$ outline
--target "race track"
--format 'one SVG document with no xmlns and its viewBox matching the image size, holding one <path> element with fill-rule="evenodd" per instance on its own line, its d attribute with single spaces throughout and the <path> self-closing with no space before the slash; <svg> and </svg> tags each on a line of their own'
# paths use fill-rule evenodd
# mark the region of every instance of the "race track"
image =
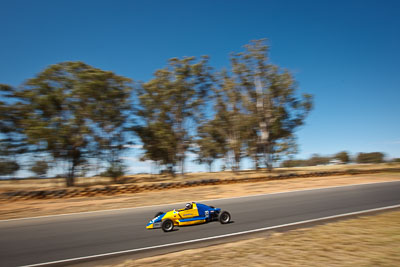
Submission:
<svg viewBox="0 0 400 267">
<path fill-rule="evenodd" d="M 230 212 L 234 222 L 223 226 L 217 222 L 194 226 L 177 228 L 177 231 L 166 233 L 159 229 L 155 230 L 146 230 L 145 226 L 157 211 L 165 211 L 175 208 L 182 208 L 184 203 L 170 205 L 97 212 L 16 220 L 0 221 L 0 266 L 18 266 L 29 265 L 102 254 L 148 247 L 256 229 L 352 212 L 396 205 L 400 204 L 400 182 L 381 183 L 310 190 L 236 198 L 207 201 L 202 202 Z"/>
</svg>

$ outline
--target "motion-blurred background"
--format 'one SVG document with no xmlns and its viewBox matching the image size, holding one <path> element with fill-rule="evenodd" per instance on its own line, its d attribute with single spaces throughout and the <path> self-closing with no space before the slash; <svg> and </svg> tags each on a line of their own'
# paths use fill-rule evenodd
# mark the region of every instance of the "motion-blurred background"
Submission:
<svg viewBox="0 0 400 267">
<path fill-rule="evenodd" d="M 199 2 L 177 1 L 116 2 L 106 1 L 1 1 L 0 31 L 1 135 L 1 176 L 5 178 L 48 177 L 64 177 L 70 187 L 76 177 L 107 176 L 116 179 L 124 174 L 147 173 L 184 173 L 189 172 L 251 169 L 351 163 L 391 162 L 400 157 L 398 68 L 400 36 L 397 31 L 400 25 L 399 1 L 203 1 Z"/>
</svg>

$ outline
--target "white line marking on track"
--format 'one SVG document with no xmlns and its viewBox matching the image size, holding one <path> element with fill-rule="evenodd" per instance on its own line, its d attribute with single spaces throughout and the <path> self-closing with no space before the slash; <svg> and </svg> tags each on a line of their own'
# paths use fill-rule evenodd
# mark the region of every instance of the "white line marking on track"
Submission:
<svg viewBox="0 0 400 267">
<path fill-rule="evenodd" d="M 225 200 L 234 199 L 256 197 L 261 196 L 281 194 L 298 192 L 305 191 L 311 191 L 316 190 L 337 188 L 358 186 L 360 185 L 383 184 L 387 183 L 400 182 L 400 180 L 395 180 L 393 181 L 375 182 L 359 183 L 361 184 L 343 185 L 336 186 L 320 187 L 316 188 L 306 189 L 291 190 L 278 192 L 268 193 L 264 193 L 251 195 L 234 197 L 220 198 L 210 199 L 196 200 L 193 202 L 205 202 Z M 29 217 L 10 219 L 0 220 L 0 223 L 14 221 L 23 220 L 38 219 L 55 217 L 75 215 L 80 215 L 96 213 L 104 212 L 108 212 L 128 210 L 148 208 L 164 206 L 176 205 L 181 204 L 187 202 L 175 202 L 177 203 L 172 203 L 152 205 L 135 207 L 114 209 L 99 210 L 93 211 L 80 212 L 70 213 L 51 215 L 38 216 L 34 217 Z"/>
<path fill-rule="evenodd" d="M 395 208 L 400 208 L 400 204 L 395 205 L 372 209 L 354 212 L 347 213 L 336 215 L 313 219 L 290 223 L 274 226 L 261 228 L 239 232 L 228 234 L 197 239 L 178 242 L 160 245 L 128 250 L 114 252 L 94 255 L 61 260 L 49 262 L 20 266 L 23 267 L 30 267 L 43 266 L 47 265 L 65 263 L 82 260 L 92 259 L 101 257 L 112 256 L 129 253 L 144 251 L 153 249 L 179 245 L 187 244 L 204 241 L 246 234 L 276 229 L 284 227 L 292 226 L 315 222 L 325 220 L 333 219 L 348 216 L 361 214 L 371 212 Z"/>
</svg>

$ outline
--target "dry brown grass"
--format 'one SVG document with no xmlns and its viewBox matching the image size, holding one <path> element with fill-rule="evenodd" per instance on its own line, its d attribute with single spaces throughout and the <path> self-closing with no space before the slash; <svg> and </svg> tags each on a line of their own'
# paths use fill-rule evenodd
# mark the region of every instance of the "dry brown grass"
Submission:
<svg viewBox="0 0 400 267">
<path fill-rule="evenodd" d="M 133 183 L 138 185 L 165 182 L 175 182 L 188 181 L 217 178 L 219 179 L 238 178 L 246 177 L 247 178 L 252 178 L 279 175 L 291 173 L 302 174 L 310 172 L 333 171 L 341 171 L 353 169 L 360 170 L 383 169 L 400 168 L 400 163 L 384 163 L 380 164 L 360 164 L 338 165 L 317 166 L 305 167 L 283 168 L 276 168 L 270 173 L 263 171 L 245 170 L 235 173 L 230 171 L 206 173 L 186 173 L 183 177 L 177 174 L 175 177 L 168 175 L 155 175 L 145 174 L 129 175 L 122 178 L 119 182 L 129 183 Z M 40 190 L 65 188 L 65 178 L 54 178 L 52 179 L 24 179 L 0 180 L 0 192 L 24 190 Z M 112 179 L 104 177 L 83 177 L 75 179 L 76 187 L 81 187 L 97 185 L 113 184 Z"/>
<path fill-rule="evenodd" d="M 210 199 L 242 196 L 249 195 L 316 188 L 325 187 L 346 185 L 400 180 L 400 173 L 391 173 L 368 174 L 358 175 L 346 175 L 322 177 L 299 178 L 252 183 L 248 183 L 221 185 L 213 185 L 191 188 L 173 189 L 158 191 L 145 192 L 127 195 L 71 198 L 63 199 L 50 199 L 24 200 L 12 202 L 8 201 L 0 201 L 0 219 L 7 219 L 58 214 L 99 210 L 136 207 L 148 205 L 165 204 L 177 202 L 186 202 Z"/>
<path fill-rule="evenodd" d="M 143 266 L 200 266 L 312 266 L 347 266 L 351 267 L 358 266 L 399 266 L 400 260 L 400 210 L 377 215 L 364 217 L 317 226 L 312 228 L 295 230 L 284 233 L 278 233 L 260 234 L 260 238 L 236 242 L 204 248 L 188 250 L 155 257 L 133 260 L 129 260 L 119 264 L 110 265 L 114 267 Z"/>
</svg>

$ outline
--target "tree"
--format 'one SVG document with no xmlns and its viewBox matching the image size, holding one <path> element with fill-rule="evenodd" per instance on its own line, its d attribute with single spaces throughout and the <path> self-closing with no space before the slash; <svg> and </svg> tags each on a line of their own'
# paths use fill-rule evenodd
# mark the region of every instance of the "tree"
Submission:
<svg viewBox="0 0 400 267">
<path fill-rule="evenodd" d="M 17 155 L 28 152 L 28 148 L 26 144 L 26 138 L 23 133 L 23 129 L 19 123 L 22 117 L 21 107 L 18 102 L 18 99 L 15 95 L 15 89 L 11 86 L 3 84 L 0 84 L 0 176 L 12 175 L 21 168 L 17 160 Z"/>
<path fill-rule="evenodd" d="M 0 176 L 3 176 L 12 175 L 20 169 L 20 165 L 15 161 L 9 160 L 0 160 Z"/>
<path fill-rule="evenodd" d="M 303 167 L 308 165 L 308 164 L 307 160 L 299 159 L 288 159 L 290 160 L 286 160 L 282 162 L 281 162 L 280 166 L 283 167 L 287 168 L 294 167 Z"/>
<path fill-rule="evenodd" d="M 162 165 L 166 166 L 170 173 L 174 175 L 174 168 L 177 161 L 176 157 L 177 151 L 177 140 L 172 129 L 170 124 L 164 121 L 152 121 L 152 118 L 147 118 L 143 116 L 142 119 L 147 124 L 143 125 L 134 126 L 134 130 L 141 140 L 143 144 L 143 149 L 145 153 L 141 159 L 142 160 L 151 160 L 157 163 L 157 165 Z"/>
<path fill-rule="evenodd" d="M 246 115 L 243 106 L 243 96 L 239 86 L 227 72 L 223 71 L 219 75 L 218 89 L 216 90 L 215 103 L 214 109 L 215 113 L 214 119 L 211 123 L 215 126 L 215 128 L 224 141 L 220 143 L 226 146 L 221 150 L 225 153 L 226 165 L 230 166 L 233 171 L 239 171 L 241 159 L 245 156 L 244 151 L 246 141 L 249 136 L 252 118 Z"/>
<path fill-rule="evenodd" d="M 370 153 L 360 153 L 357 155 L 356 162 L 359 163 L 380 163 L 384 162 L 384 154 L 380 152 L 372 152 Z"/>
<path fill-rule="evenodd" d="M 334 157 L 334 158 L 339 160 L 343 163 L 345 164 L 349 163 L 350 159 L 349 154 L 345 151 L 344 151 L 337 153 Z"/>
<path fill-rule="evenodd" d="M 260 147 L 262 151 L 261 155 L 268 169 L 272 169 L 272 163 L 276 160 L 278 155 L 291 150 L 295 152 L 294 141 L 294 131 L 303 124 L 305 119 L 312 107 L 312 96 L 308 94 L 303 94 L 301 98 L 296 96 L 297 85 L 293 77 L 288 70 L 283 70 L 269 62 L 268 53 L 268 47 L 263 40 L 256 40 L 245 46 L 245 51 L 241 53 L 233 54 L 231 58 L 232 71 L 235 84 L 239 85 L 238 91 L 243 92 L 243 105 L 254 122 L 254 126 L 257 142 L 252 143 L 254 146 L 253 153 L 258 153 Z"/>
<path fill-rule="evenodd" d="M 101 174 L 101 176 L 110 177 L 115 181 L 116 183 L 118 178 L 124 175 L 125 171 L 125 167 L 122 163 L 121 161 L 114 161 L 113 164 L 108 167 L 106 171 Z"/>
<path fill-rule="evenodd" d="M 24 117 L 22 110 L 22 106 L 20 105 L 18 97 L 15 94 L 15 88 L 11 86 L 3 84 L 0 84 L 0 157 L 6 157 L 4 158 L 14 157 L 19 154 L 25 153 L 29 151 L 26 141 L 26 137 L 23 133 L 23 128 L 20 122 Z"/>
<path fill-rule="evenodd" d="M 225 149 L 226 149 L 225 139 L 224 138 L 219 130 L 220 125 L 216 125 L 215 120 L 206 123 L 202 125 L 198 128 L 198 135 L 199 139 L 196 140 L 197 149 L 195 151 L 198 157 L 195 161 L 201 164 L 206 163 L 209 168 L 209 172 L 213 171 L 212 170 L 212 165 L 215 160 L 224 156 L 226 153 Z"/>
<path fill-rule="evenodd" d="M 195 57 L 187 57 L 182 59 L 173 58 L 169 60 L 169 64 L 164 68 L 155 72 L 153 79 L 140 85 L 137 89 L 140 106 L 136 113 L 141 124 L 134 128 L 135 131 L 141 139 L 145 153 L 143 159 L 147 159 L 155 161 L 167 166 L 172 173 L 178 163 L 180 165 L 182 175 L 184 172 L 184 163 L 186 156 L 185 154 L 193 141 L 193 136 L 195 136 L 195 124 L 200 121 L 203 116 L 203 110 L 207 96 L 213 84 L 207 57 L 203 57 L 197 63 Z"/>
<path fill-rule="evenodd" d="M 17 95 L 22 101 L 24 117 L 21 121 L 28 142 L 49 153 L 56 159 L 68 161 L 68 175 L 66 179 L 67 186 L 74 186 L 75 169 L 91 157 L 103 157 L 111 151 L 118 151 L 123 149 L 123 135 L 131 106 L 130 102 L 131 80 L 108 71 L 98 69 L 81 62 L 64 62 L 50 66 L 33 78 L 28 80 L 18 92 Z"/>
<path fill-rule="evenodd" d="M 38 160 L 32 165 L 30 169 L 31 171 L 39 176 L 42 176 L 47 174 L 49 167 L 49 166 L 46 161 L 42 160 Z"/>
<path fill-rule="evenodd" d="M 317 154 L 313 154 L 307 161 L 307 165 L 309 166 L 324 165 L 329 164 L 329 163 L 331 159 L 332 158 L 328 157 L 321 156 Z"/>
</svg>

